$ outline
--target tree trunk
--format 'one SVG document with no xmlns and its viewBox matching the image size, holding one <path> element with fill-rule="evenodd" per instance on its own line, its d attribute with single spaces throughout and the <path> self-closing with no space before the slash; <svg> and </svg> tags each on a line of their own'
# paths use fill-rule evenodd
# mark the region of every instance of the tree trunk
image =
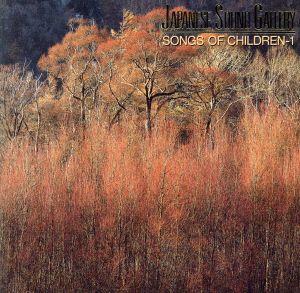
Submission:
<svg viewBox="0 0 300 293">
<path fill-rule="evenodd" d="M 205 130 L 205 134 L 207 137 L 210 133 L 212 121 L 212 119 L 210 115 L 207 119 L 206 124 Z"/>
<path fill-rule="evenodd" d="M 39 136 L 40 132 L 41 118 L 41 114 L 37 98 L 35 101 L 37 114 L 37 129 L 35 139 L 35 152 L 38 152 L 39 146 Z"/>
<path fill-rule="evenodd" d="M 149 134 L 151 134 L 152 128 L 152 119 L 151 114 L 152 102 L 151 98 L 147 98 L 147 105 L 146 122 L 146 129 Z"/>
<path fill-rule="evenodd" d="M 81 119 L 83 124 L 85 123 L 86 119 L 86 114 L 85 103 L 85 99 L 82 99 L 81 102 Z"/>
</svg>

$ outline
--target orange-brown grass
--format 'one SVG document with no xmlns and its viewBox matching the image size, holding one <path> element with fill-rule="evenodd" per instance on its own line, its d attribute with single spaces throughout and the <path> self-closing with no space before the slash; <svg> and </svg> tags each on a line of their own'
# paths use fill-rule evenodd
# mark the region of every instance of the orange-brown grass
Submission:
<svg viewBox="0 0 300 293">
<path fill-rule="evenodd" d="M 260 114 L 248 109 L 234 134 L 223 125 L 216 128 L 214 134 L 214 147 L 201 135 L 203 131 L 197 127 L 192 128 L 192 137 L 189 143 L 181 145 L 176 137 L 179 129 L 170 122 L 162 122 L 154 129 L 151 137 L 145 137 L 132 121 L 125 122 L 108 131 L 105 127 L 96 123 L 87 128 L 84 138 L 69 135 L 67 130 L 62 133 L 59 140 L 42 147 L 37 155 L 27 143 L 17 146 L 12 144 L 2 154 L 0 180 L 0 266 L 0 292 L 112 292 L 116 291 L 137 292 L 157 291 L 171 292 L 296 292 L 299 288 L 299 219 L 300 157 L 298 125 L 282 110 L 271 107 L 266 113 Z"/>
</svg>

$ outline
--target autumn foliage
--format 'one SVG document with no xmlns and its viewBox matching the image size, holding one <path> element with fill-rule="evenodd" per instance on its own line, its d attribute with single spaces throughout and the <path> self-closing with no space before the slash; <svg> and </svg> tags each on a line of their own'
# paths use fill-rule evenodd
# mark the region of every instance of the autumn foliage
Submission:
<svg viewBox="0 0 300 293">
<path fill-rule="evenodd" d="M 164 47 L 159 43 L 163 33 L 156 27 L 164 12 L 158 9 L 140 17 L 126 11 L 119 31 L 109 32 L 86 20 L 71 20 L 71 32 L 39 59 L 39 67 L 43 74 L 38 79 L 20 67 L 0 67 L 0 93 L 8 99 L 0 108 L 0 121 L 10 129 L 15 125 L 15 134 L 2 143 L 0 153 L 0 292 L 299 292 L 300 203 L 299 76 L 299 56 L 290 48 L 269 49 L 266 54 L 250 52 L 244 48 L 212 47 L 191 48 L 187 46 Z M 24 95 L 15 90 L 18 84 Z"/>
</svg>

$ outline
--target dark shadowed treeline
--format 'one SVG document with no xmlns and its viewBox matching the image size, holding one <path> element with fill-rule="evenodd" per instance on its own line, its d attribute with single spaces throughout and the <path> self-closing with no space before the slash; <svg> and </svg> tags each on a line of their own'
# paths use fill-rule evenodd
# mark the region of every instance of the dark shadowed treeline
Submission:
<svg viewBox="0 0 300 293">
<path fill-rule="evenodd" d="M 196 1 L 184 0 L 166 1 L 168 0 L 88 0 L 45 0 L 41 1 L 33 0 L 0 0 L 0 63 L 9 63 L 22 62 L 26 59 L 31 61 L 34 67 L 41 54 L 45 53 L 49 47 L 61 40 L 65 33 L 69 30 L 68 19 L 75 16 L 82 17 L 95 20 L 99 25 L 117 29 L 122 19 L 123 9 L 131 10 L 136 14 L 144 14 L 157 7 L 163 7 L 167 4 L 174 6 L 184 6 L 190 9 L 194 9 L 214 11 L 214 7 L 216 3 L 222 3 L 227 11 L 242 11 L 249 10 L 258 1 L 243 1 L 245 0 L 233 1 L 228 0 L 220 1 L 201 0 Z M 298 1 L 259 1 L 266 9 L 273 10 L 299 10 L 299 6 Z"/>
</svg>

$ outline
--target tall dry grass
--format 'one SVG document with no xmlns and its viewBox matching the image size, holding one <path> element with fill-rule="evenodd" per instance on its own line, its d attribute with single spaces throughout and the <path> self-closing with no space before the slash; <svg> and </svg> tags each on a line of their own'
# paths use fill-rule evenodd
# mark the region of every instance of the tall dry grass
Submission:
<svg viewBox="0 0 300 293">
<path fill-rule="evenodd" d="M 58 140 L 44 147 L 36 155 L 29 144 L 12 145 L 2 153 L 0 183 L 0 292 L 150 292 L 295 292 L 300 289 L 299 220 L 300 163 L 299 126 L 282 110 L 271 108 L 263 115 L 247 109 L 235 135 L 223 125 L 218 126 L 214 134 L 214 149 L 201 135 L 202 131 L 194 126 L 191 141 L 187 144 L 176 144 L 177 127 L 170 122 L 164 122 L 157 126 L 151 138 L 144 138 L 133 122 L 124 123 L 109 131 L 102 125 L 96 123 L 87 128 L 84 140 L 76 133 L 71 135 L 64 131 Z"/>
</svg>

